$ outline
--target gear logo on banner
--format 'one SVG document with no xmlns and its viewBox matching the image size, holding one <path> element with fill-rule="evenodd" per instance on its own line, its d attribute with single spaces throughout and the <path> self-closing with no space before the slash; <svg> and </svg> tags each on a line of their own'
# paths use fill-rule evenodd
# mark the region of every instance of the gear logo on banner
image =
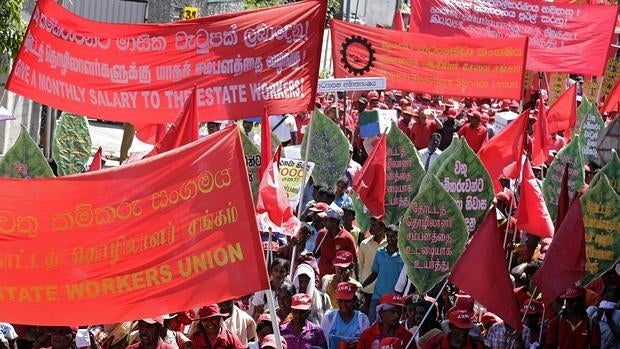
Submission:
<svg viewBox="0 0 620 349">
<path fill-rule="evenodd" d="M 341 61 L 345 69 L 355 76 L 362 75 L 369 72 L 373 64 L 376 59 L 374 55 L 376 53 L 369 40 L 358 35 L 353 35 L 349 38 L 346 38 L 341 45 L 342 49 L 340 50 L 341 56 Z"/>
</svg>

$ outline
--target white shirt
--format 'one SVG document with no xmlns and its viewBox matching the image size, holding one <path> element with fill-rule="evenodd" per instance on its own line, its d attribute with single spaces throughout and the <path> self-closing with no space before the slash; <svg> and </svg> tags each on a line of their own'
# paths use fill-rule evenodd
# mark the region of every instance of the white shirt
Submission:
<svg viewBox="0 0 620 349">
<path fill-rule="evenodd" d="M 419 150 L 418 153 L 423 167 L 424 167 L 426 171 L 428 169 L 426 167 L 430 168 L 430 167 L 437 158 L 442 152 L 441 150 L 437 149 L 432 153 L 431 154 L 428 148 L 424 148 Z M 429 160 L 428 166 L 426 166 L 427 160 L 430 156 L 430 162 Z"/>
<path fill-rule="evenodd" d="M 249 339 L 257 339 L 256 326 L 254 319 L 248 314 L 239 308 L 234 304 L 231 316 L 223 321 L 224 327 L 225 327 L 238 337 L 243 345 L 247 345 Z"/>
<path fill-rule="evenodd" d="M 282 142 L 286 142 L 291 140 L 291 133 L 298 131 L 294 117 L 290 114 L 286 114 L 284 115 L 273 115 L 269 116 L 269 126 L 272 131 L 278 138 Z M 281 120 L 284 118 L 285 119 L 282 123 Z M 262 124 L 261 127 L 265 127 Z"/>
</svg>

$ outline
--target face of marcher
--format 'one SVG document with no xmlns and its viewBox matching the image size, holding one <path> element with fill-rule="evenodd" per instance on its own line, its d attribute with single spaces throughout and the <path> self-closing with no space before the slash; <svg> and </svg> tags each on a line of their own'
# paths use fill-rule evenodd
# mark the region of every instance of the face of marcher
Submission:
<svg viewBox="0 0 620 349">
<path fill-rule="evenodd" d="M 414 319 L 414 323 L 417 325 L 421 323 L 422 320 L 426 313 L 427 309 L 423 306 L 415 306 L 415 310 L 413 315 Z"/>
<path fill-rule="evenodd" d="M 355 301 L 356 300 L 353 299 L 349 300 L 338 300 L 338 308 L 341 314 L 346 316 L 352 314 L 354 311 L 354 307 Z"/>
<path fill-rule="evenodd" d="M 397 235 L 396 233 L 390 230 L 387 230 L 386 232 L 386 236 L 387 244 L 391 247 L 393 248 L 397 247 L 397 241 L 398 243 Z"/>
<path fill-rule="evenodd" d="M 253 122 L 243 121 L 242 125 L 245 133 L 247 134 L 247 133 L 251 132 L 254 126 L 254 124 Z"/>
<path fill-rule="evenodd" d="M 336 232 L 339 230 L 340 222 L 338 219 L 332 218 L 325 218 L 323 222 L 325 228 L 330 232 Z"/>
<path fill-rule="evenodd" d="M 222 318 L 218 316 L 215 316 L 204 319 L 201 320 L 202 325 L 205 330 L 206 333 L 212 335 L 216 335 L 219 333 L 221 325 L 222 319 Z"/>
<path fill-rule="evenodd" d="M 292 298 L 292 294 L 291 296 L 289 292 L 282 290 L 281 289 L 278 293 L 278 305 L 281 309 L 285 311 L 289 311 L 290 309 Z"/>
<path fill-rule="evenodd" d="M 480 123 L 480 120 L 478 118 L 474 117 L 473 118 L 469 118 L 470 125 L 474 128 L 475 128 L 479 127 Z"/>
<path fill-rule="evenodd" d="M 70 348 L 73 340 L 73 334 L 70 328 L 66 327 L 54 327 L 49 331 L 52 348 L 59 349 Z"/>
<path fill-rule="evenodd" d="M 351 272 L 352 266 L 344 267 L 337 267 L 339 266 L 335 267 L 335 277 L 337 278 L 338 282 L 344 282 L 348 281 L 351 275 Z"/>
<path fill-rule="evenodd" d="M 305 323 L 310 313 L 310 311 L 308 310 L 304 310 L 292 309 L 291 314 L 292 312 L 292 321 L 297 324 L 301 324 L 300 325 Z"/>
<path fill-rule="evenodd" d="M 281 264 L 277 264 L 272 267 L 271 274 L 273 281 L 278 284 L 283 282 L 286 276 L 287 272 L 286 268 L 282 265 Z"/>
<path fill-rule="evenodd" d="M 450 328 L 450 342 L 451 346 L 456 347 L 461 347 L 465 342 L 467 338 L 469 330 L 467 329 L 462 329 L 451 325 Z"/>
<path fill-rule="evenodd" d="M 585 308 L 584 305 L 584 301 L 580 298 L 574 298 L 572 299 L 567 299 L 566 302 L 566 311 L 570 313 L 577 314 L 581 313 Z"/>
<path fill-rule="evenodd" d="M 234 302 L 233 300 L 229 300 L 224 302 L 218 303 L 218 307 L 219 307 L 221 313 L 230 314 L 232 313 L 233 309 Z"/>
<path fill-rule="evenodd" d="M 157 324 L 150 324 L 143 321 L 138 321 L 138 331 L 141 343 L 146 346 L 153 346 L 157 344 L 159 337 L 159 333 L 160 325 L 156 323 Z"/>
<path fill-rule="evenodd" d="M 381 311 L 381 315 L 382 321 L 391 327 L 396 326 L 398 325 L 400 318 L 402 309 L 400 307 L 396 307 L 388 310 L 383 310 Z"/>
<path fill-rule="evenodd" d="M 299 282 L 299 288 L 298 292 L 301 293 L 306 293 L 310 281 L 310 277 L 308 275 L 302 274 L 298 276 Z"/>
</svg>

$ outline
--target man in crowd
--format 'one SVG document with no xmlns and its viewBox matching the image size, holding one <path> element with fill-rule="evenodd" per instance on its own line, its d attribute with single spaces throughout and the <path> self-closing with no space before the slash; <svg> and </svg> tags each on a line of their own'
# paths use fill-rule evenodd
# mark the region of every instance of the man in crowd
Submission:
<svg viewBox="0 0 620 349">
<path fill-rule="evenodd" d="M 163 317 L 159 317 L 155 318 L 150 318 L 139 320 L 137 326 L 139 338 L 139 342 L 128 346 L 127 349 L 173 349 L 172 346 L 164 342 L 160 335 L 164 321 Z M 52 343 L 54 340 L 52 336 Z"/>
<path fill-rule="evenodd" d="M 377 250 L 387 245 L 387 241 L 385 238 L 385 225 L 382 220 L 382 217 L 376 217 L 374 216 L 370 218 L 370 227 L 369 231 L 371 236 L 361 242 L 359 249 L 359 258 L 360 280 L 366 280 L 371 275 L 375 257 Z M 361 310 L 368 315 L 372 298 L 374 292 L 376 280 L 362 288 L 363 300 Z"/>
<path fill-rule="evenodd" d="M 442 129 L 443 125 L 441 121 L 434 115 L 430 109 L 425 109 L 418 112 L 418 115 L 415 120 L 411 128 L 410 138 L 417 150 L 427 147 L 432 134 L 438 130 Z"/>
<path fill-rule="evenodd" d="M 285 339 L 288 349 L 303 349 L 313 347 L 327 349 L 327 342 L 324 333 L 320 326 L 308 321 L 312 300 L 309 294 L 299 293 L 293 296 L 291 305 L 292 311 L 292 320 L 281 327 L 281 336 Z"/>
<path fill-rule="evenodd" d="M 338 304 L 336 296 L 337 285 L 342 282 L 347 282 L 356 285 L 356 290 L 361 288 L 361 284 L 353 278 L 351 276 L 353 272 L 353 255 L 347 251 L 342 250 L 337 252 L 335 257 L 333 260 L 333 264 L 335 268 L 335 274 L 325 275 L 322 279 L 322 291 L 329 296 L 332 308 L 336 308 Z"/>
<path fill-rule="evenodd" d="M 324 212 L 319 213 L 319 217 L 323 218 L 323 223 L 325 228 L 320 231 L 317 237 L 317 244 L 315 248 L 315 256 L 320 258 L 318 268 L 319 266 L 320 277 L 329 274 L 334 274 L 335 270 L 332 261 L 339 250 L 349 251 L 353 256 L 355 265 L 357 258 L 357 254 L 356 243 L 352 235 L 342 227 L 341 223 L 343 214 L 343 210 L 334 205 L 330 205 L 328 209 Z"/>
<path fill-rule="evenodd" d="M 246 345 L 257 337 L 256 328 L 256 324 L 253 318 L 248 314 L 240 309 L 234 304 L 234 300 L 227 300 L 218 304 L 221 313 L 228 314 L 224 319 L 223 323 L 224 327 L 236 335 L 240 340 L 243 345 Z"/>
<path fill-rule="evenodd" d="M 403 301 L 401 296 L 394 293 L 389 293 L 382 296 L 376 309 L 377 317 L 377 321 L 369 328 L 362 333 L 357 348 L 360 349 L 368 349 L 377 348 L 382 339 L 388 337 L 395 337 L 400 339 L 401 347 L 405 348 L 413 335 L 399 323 L 403 308 Z"/>
<path fill-rule="evenodd" d="M 478 152 L 488 137 L 487 130 L 484 126 L 481 125 L 481 115 L 478 111 L 474 111 L 467 114 L 468 118 L 468 123 L 463 126 L 458 132 L 458 135 L 464 137 L 467 143 L 474 152 Z"/>
<path fill-rule="evenodd" d="M 551 321 L 546 336 L 545 349 L 598 349 L 601 345 L 601 335 L 599 323 L 590 319 L 586 313 L 585 302 L 586 293 L 585 288 L 578 286 L 571 286 L 559 297 L 565 301 L 565 308 L 555 317 Z"/>
<path fill-rule="evenodd" d="M 437 148 L 441 142 L 441 138 L 442 136 L 438 133 L 433 133 L 430 140 L 427 148 L 422 149 L 418 151 L 418 154 L 426 172 L 427 172 L 430 167 L 434 161 L 438 158 L 442 151 Z"/>
</svg>

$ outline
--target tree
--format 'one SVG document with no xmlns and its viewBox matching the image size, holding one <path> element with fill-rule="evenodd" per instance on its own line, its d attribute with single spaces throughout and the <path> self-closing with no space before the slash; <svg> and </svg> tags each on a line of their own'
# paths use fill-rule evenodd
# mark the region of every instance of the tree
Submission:
<svg viewBox="0 0 620 349">
<path fill-rule="evenodd" d="M 10 58 L 14 58 L 19 50 L 26 27 L 26 23 L 21 16 L 22 5 L 24 0 L 0 0 L 0 72 L 7 72 L 10 68 Z"/>
</svg>

